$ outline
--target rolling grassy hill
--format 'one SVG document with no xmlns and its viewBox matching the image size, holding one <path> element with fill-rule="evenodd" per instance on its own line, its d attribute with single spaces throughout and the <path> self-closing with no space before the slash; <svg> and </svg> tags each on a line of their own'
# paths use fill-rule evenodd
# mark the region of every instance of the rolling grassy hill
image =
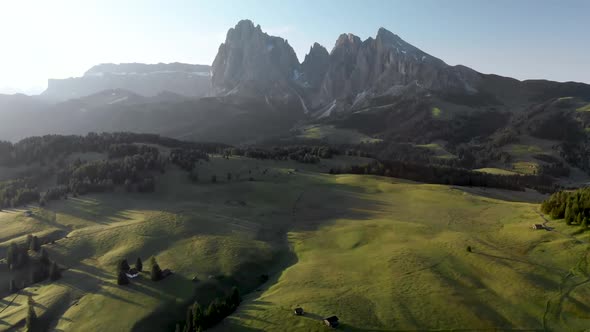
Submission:
<svg viewBox="0 0 590 332">
<path fill-rule="evenodd" d="M 479 195 L 448 186 L 429 185 L 394 179 L 369 176 L 324 174 L 331 167 L 360 161 L 351 157 L 339 157 L 314 165 L 275 161 L 215 157 L 197 166 L 200 183 L 190 183 L 185 172 L 172 168 L 158 179 L 155 194 L 114 193 L 89 195 L 50 203 L 45 208 L 33 207 L 33 217 L 26 217 L 21 210 L 0 211 L 0 258 L 10 241 L 23 241 L 28 233 L 56 242 L 43 245 L 65 269 L 60 281 L 39 283 L 10 296 L 3 291 L 0 303 L 0 331 L 22 329 L 27 308 L 27 293 L 34 296 L 37 312 L 46 327 L 64 331 L 152 331 L 173 330 L 175 323 L 184 319 L 184 307 L 196 299 L 203 304 L 226 292 L 236 283 L 247 296 L 237 312 L 214 329 L 221 331 L 322 331 L 319 318 L 334 314 L 340 317 L 344 330 L 485 329 L 489 328 L 522 329 L 579 329 L 587 325 L 590 319 L 584 299 L 590 291 L 587 267 L 587 245 L 569 237 L 573 229 L 554 223 L 561 233 L 530 230 L 530 224 L 542 222 L 535 203 L 510 202 L 487 197 L 498 193 L 522 201 L 521 193 L 481 190 Z M 150 281 L 147 271 L 127 286 L 116 286 L 115 265 L 125 257 L 132 264 L 138 256 L 146 262 L 154 255 L 162 268 L 170 268 L 174 275 L 157 283 Z M 291 309 L 300 304 L 309 314 L 304 317 L 293 317 Z M 272 278 L 261 286 L 260 277 L 266 273 Z M 233 174 L 231 182 L 225 178 L 228 172 Z M 215 173 L 218 183 L 210 183 Z"/>
</svg>

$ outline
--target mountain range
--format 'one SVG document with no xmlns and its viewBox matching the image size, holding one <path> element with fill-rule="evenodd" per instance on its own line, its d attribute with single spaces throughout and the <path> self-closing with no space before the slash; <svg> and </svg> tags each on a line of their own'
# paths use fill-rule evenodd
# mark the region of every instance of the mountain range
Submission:
<svg viewBox="0 0 590 332">
<path fill-rule="evenodd" d="M 104 90 L 113 89 L 124 89 L 145 96 L 154 96 L 165 91 L 191 97 L 204 97 L 210 89 L 210 66 L 204 65 L 195 65 L 179 63 L 163 64 L 165 63 L 154 64 L 126 63 L 124 64 L 102 64 L 92 67 L 81 77 L 62 79 L 49 79 L 47 89 L 42 93 L 43 97 L 53 101 L 60 101 L 79 98 L 94 94 Z"/>
<path fill-rule="evenodd" d="M 405 144 L 414 147 L 437 146 L 441 149 L 426 154 L 431 158 L 439 156 L 442 149 L 454 162 L 471 167 L 533 161 L 545 165 L 530 153 L 524 157 L 512 152 L 513 147 L 524 142 L 563 163 L 590 170 L 588 135 L 590 124 L 590 85 L 572 82 L 562 83 L 543 80 L 519 80 L 479 72 L 461 65 L 453 66 L 411 45 L 395 34 L 383 28 L 379 29 L 374 37 L 363 40 L 352 34 L 340 34 L 331 51 L 315 42 L 301 64 L 287 40 L 269 35 L 249 20 L 243 20 L 229 30 L 211 66 L 179 64 L 104 64 L 93 67 L 81 77 L 62 80 L 50 80 L 48 89 L 39 97 L 0 96 L 1 139 L 14 139 L 49 133 L 81 134 L 90 131 L 133 131 L 158 133 L 186 139 L 243 143 L 308 139 L 340 143 L 381 142 L 379 150 L 389 157 L 398 155 L 398 145 Z"/>
</svg>

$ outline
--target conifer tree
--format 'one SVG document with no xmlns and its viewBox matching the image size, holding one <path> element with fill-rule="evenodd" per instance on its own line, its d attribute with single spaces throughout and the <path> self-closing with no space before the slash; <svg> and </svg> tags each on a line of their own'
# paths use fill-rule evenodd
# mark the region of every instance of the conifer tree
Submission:
<svg viewBox="0 0 590 332">
<path fill-rule="evenodd" d="M 31 242 L 30 246 L 30 250 L 35 251 L 39 251 L 40 249 L 40 244 L 39 240 L 37 236 L 33 236 Z"/>
<path fill-rule="evenodd" d="M 46 249 L 45 248 L 41 248 L 41 256 L 40 260 L 44 265 L 48 265 L 52 262 L 49 259 L 49 255 Z"/>
<path fill-rule="evenodd" d="M 9 266 L 13 266 L 16 264 L 17 260 L 18 253 L 18 249 L 17 245 L 13 242 L 11 242 L 7 250 L 7 256 L 6 258 L 8 267 Z"/>
<path fill-rule="evenodd" d="M 189 332 L 193 332 L 195 328 L 194 329 L 193 320 L 193 308 L 194 307 L 190 306 L 187 308 L 186 317 L 186 321 L 185 330 Z"/>
<path fill-rule="evenodd" d="M 135 264 L 135 269 L 140 272 L 143 270 L 143 265 L 140 257 L 138 257 Z"/>
<path fill-rule="evenodd" d="M 232 292 L 229 303 L 233 308 L 235 308 L 240 304 L 241 300 L 241 299 L 238 288 L 237 287 L 233 287 Z"/>
<path fill-rule="evenodd" d="M 120 285 L 125 285 L 129 284 L 129 281 L 127 276 L 124 271 L 119 271 L 118 274 L 117 284 Z"/>
<path fill-rule="evenodd" d="M 130 269 L 130 267 L 127 261 L 127 259 L 123 259 L 120 263 L 119 266 L 119 271 L 126 272 L 128 272 Z"/>
<path fill-rule="evenodd" d="M 161 269 L 158 264 L 155 258 L 156 257 L 152 257 L 151 262 L 151 271 L 150 276 L 152 281 L 159 281 L 161 278 L 162 273 Z"/>
<path fill-rule="evenodd" d="M 51 264 L 49 272 L 49 276 L 52 281 L 55 281 L 61 278 L 61 272 L 57 263 L 55 261 Z"/>
<path fill-rule="evenodd" d="M 17 288 L 16 286 L 16 283 L 14 279 L 11 279 L 9 283 L 9 291 L 10 293 L 14 293 L 19 290 Z"/>
<path fill-rule="evenodd" d="M 196 331 L 204 327 L 204 319 L 203 315 L 204 315 L 203 311 L 199 303 L 195 302 L 193 306 L 193 325 Z"/>
<path fill-rule="evenodd" d="M 28 311 L 26 319 L 26 330 L 27 332 L 31 332 L 36 331 L 38 323 L 38 319 L 36 313 L 34 309 L 34 304 L 31 297 L 29 297 L 29 302 Z"/>
</svg>

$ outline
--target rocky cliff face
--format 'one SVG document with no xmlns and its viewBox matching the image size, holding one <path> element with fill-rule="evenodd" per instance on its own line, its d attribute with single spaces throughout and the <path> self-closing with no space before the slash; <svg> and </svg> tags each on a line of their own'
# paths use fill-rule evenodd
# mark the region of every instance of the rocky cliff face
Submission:
<svg viewBox="0 0 590 332">
<path fill-rule="evenodd" d="M 194 65 L 178 63 L 164 64 L 150 64 L 132 63 L 130 64 L 103 64 L 92 67 L 81 77 L 65 79 L 49 79 L 47 90 L 43 93 L 43 97 L 58 101 L 79 98 L 98 93 L 105 90 L 124 89 L 143 96 L 151 97 L 166 91 L 189 97 L 202 97 L 209 93 L 211 85 L 210 81 L 211 77 L 210 67 L 205 65 Z"/>
<path fill-rule="evenodd" d="M 228 31 L 225 43 L 221 44 L 217 55 L 212 65 L 212 85 L 217 95 L 256 95 L 278 97 L 285 93 L 300 74 L 300 65 L 295 53 L 287 41 L 281 38 L 270 36 L 262 31 L 260 26 L 256 26 L 249 20 L 239 21 L 236 26 Z"/>
<path fill-rule="evenodd" d="M 386 94 L 409 85 L 414 84 L 427 90 L 460 93 L 476 93 L 480 74 L 466 67 L 453 67 L 407 43 L 398 36 L 385 29 L 380 28 L 375 39 L 369 38 L 364 41 L 352 34 L 340 35 L 330 55 L 329 67 L 325 75 L 320 92 L 316 99 L 316 104 L 321 105 L 340 99 L 347 99 L 354 100 L 362 96 Z"/>
<path fill-rule="evenodd" d="M 330 55 L 326 49 L 326 48 L 317 43 L 314 43 L 309 52 L 305 57 L 301 67 L 302 67 L 303 76 L 301 80 L 307 88 L 311 89 L 312 92 L 318 92 L 322 84 L 330 63 Z"/>
<path fill-rule="evenodd" d="M 360 99 L 386 94 L 401 90 L 410 85 L 415 85 L 426 90 L 468 94 L 476 93 L 481 75 L 475 71 L 465 67 L 447 65 L 441 60 L 429 55 L 404 41 L 398 36 L 382 28 L 378 32 L 375 38 L 370 38 L 364 41 L 352 34 L 342 34 L 337 40 L 333 49 L 329 54 L 323 46 L 316 43 L 311 47 L 302 64 L 298 62 L 296 55 L 286 40 L 268 35 L 250 21 L 241 21 L 228 32 L 226 40 L 221 46 L 212 67 L 213 77 L 212 82 L 217 95 L 235 94 L 287 98 L 295 96 L 300 99 L 302 108 L 310 108 L 312 113 L 325 113 L 325 108 L 337 104 L 340 110 L 349 108 Z"/>
</svg>

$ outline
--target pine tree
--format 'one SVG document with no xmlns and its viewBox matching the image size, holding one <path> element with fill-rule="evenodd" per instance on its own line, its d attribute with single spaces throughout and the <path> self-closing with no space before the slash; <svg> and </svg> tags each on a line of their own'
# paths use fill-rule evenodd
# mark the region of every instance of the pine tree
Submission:
<svg viewBox="0 0 590 332">
<path fill-rule="evenodd" d="M 40 262 L 44 264 L 44 265 L 48 265 L 52 262 L 50 262 L 48 253 L 46 249 L 45 248 L 41 248 L 41 255 Z"/>
<path fill-rule="evenodd" d="M 30 244 L 29 249 L 33 251 L 39 251 L 40 247 L 40 245 L 39 240 L 37 236 L 33 236 Z"/>
<path fill-rule="evenodd" d="M 159 281 L 161 278 L 162 271 L 161 270 L 155 258 L 156 257 L 152 257 L 151 262 L 151 271 L 150 276 L 152 281 Z"/>
<path fill-rule="evenodd" d="M 237 287 L 233 287 L 232 292 L 229 303 L 233 308 L 234 309 L 240 305 L 241 299 L 238 288 Z"/>
<path fill-rule="evenodd" d="M 28 234 L 26 238 L 26 246 L 27 248 L 31 248 L 32 244 L 33 236 L 34 235 Z"/>
<path fill-rule="evenodd" d="M 128 272 L 130 269 L 130 267 L 127 261 L 127 259 L 123 259 L 120 263 L 118 269 L 123 272 Z"/>
<path fill-rule="evenodd" d="M 143 265 L 140 257 L 138 257 L 135 264 L 135 269 L 140 272 L 143 270 Z"/>
<path fill-rule="evenodd" d="M 16 264 L 17 260 L 18 253 L 18 249 L 17 245 L 13 242 L 11 242 L 7 250 L 7 257 L 6 255 L 7 265 L 9 266 L 13 266 Z"/>
<path fill-rule="evenodd" d="M 29 257 L 30 259 L 28 252 L 25 247 L 25 249 L 23 250 L 18 250 L 17 258 L 15 264 L 14 264 L 17 268 L 22 267 L 28 265 L 29 261 Z"/>
<path fill-rule="evenodd" d="M 14 279 L 11 279 L 9 283 L 9 291 L 10 293 L 14 293 L 18 291 L 17 286 L 16 288 L 16 283 Z"/>
<path fill-rule="evenodd" d="M 193 332 L 195 328 L 193 324 L 193 308 L 194 307 L 190 306 L 187 308 L 186 317 L 186 321 L 185 330 L 189 332 Z"/>
<path fill-rule="evenodd" d="M 26 319 L 26 331 L 29 332 L 36 331 L 38 323 L 38 319 L 36 313 L 34 309 L 34 305 L 33 303 L 29 303 L 28 311 Z"/>
<path fill-rule="evenodd" d="M 204 326 L 204 322 L 203 311 L 199 303 L 195 302 L 193 305 L 193 315 L 192 320 L 193 318 L 193 323 L 194 329 L 198 331 L 200 329 Z"/>
<path fill-rule="evenodd" d="M 52 281 L 55 281 L 61 278 L 61 272 L 57 263 L 55 261 L 51 264 L 49 272 L 49 276 Z"/>
<path fill-rule="evenodd" d="M 127 276 L 124 271 L 119 271 L 118 275 L 117 284 L 120 285 L 125 285 L 129 284 L 129 281 Z"/>
</svg>

